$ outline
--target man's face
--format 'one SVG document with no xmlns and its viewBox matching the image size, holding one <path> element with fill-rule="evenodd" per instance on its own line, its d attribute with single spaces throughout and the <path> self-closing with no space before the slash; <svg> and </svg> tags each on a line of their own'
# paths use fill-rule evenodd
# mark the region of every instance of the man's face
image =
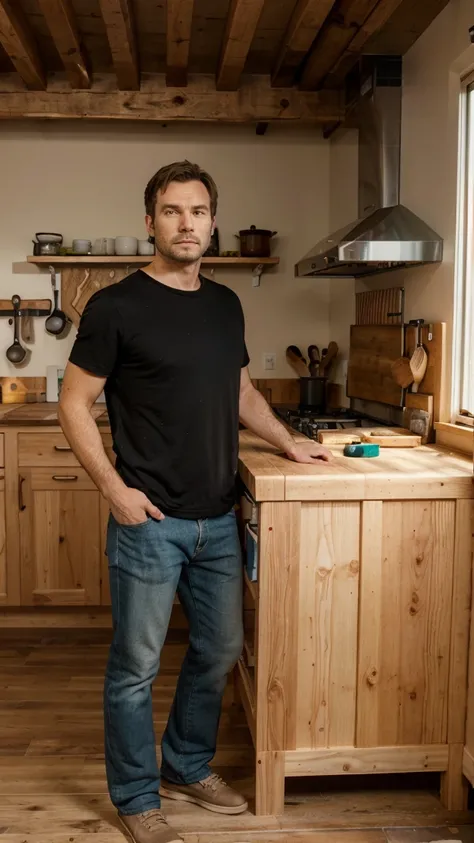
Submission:
<svg viewBox="0 0 474 843">
<path fill-rule="evenodd" d="M 211 214 L 209 193 L 204 185 L 199 181 L 178 182 L 172 181 L 165 192 L 159 192 L 157 196 L 154 221 L 150 216 L 145 217 L 149 234 L 154 235 L 157 252 L 165 257 L 181 263 L 193 263 L 200 259 L 209 246 L 211 235 L 214 229 L 215 222 Z"/>
</svg>

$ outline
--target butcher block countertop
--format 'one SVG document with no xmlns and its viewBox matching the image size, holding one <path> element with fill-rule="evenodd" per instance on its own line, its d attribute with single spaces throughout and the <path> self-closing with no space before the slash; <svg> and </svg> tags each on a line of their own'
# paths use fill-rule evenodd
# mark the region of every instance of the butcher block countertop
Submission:
<svg viewBox="0 0 474 843">
<path fill-rule="evenodd" d="M 343 457 L 343 446 L 330 446 L 335 459 L 331 464 L 322 462 L 314 465 L 305 465 L 292 462 L 257 436 L 246 430 L 241 432 L 240 441 L 239 470 L 242 480 L 256 501 L 339 501 L 362 500 L 445 499 L 468 499 L 473 497 L 473 460 L 454 452 L 434 446 L 425 446 L 414 448 L 381 448 L 379 458 L 359 458 Z M 300 441 L 307 441 L 304 437 L 299 436 Z"/>
<path fill-rule="evenodd" d="M 58 403 L 32 403 L 30 404 L 8 404 L 0 405 L 0 426 L 53 426 L 59 424 L 58 415 Z M 94 404 L 92 409 L 92 413 L 98 425 L 108 425 L 109 421 L 105 403 Z"/>
<path fill-rule="evenodd" d="M 319 501 L 431 499 L 464 499 L 473 497 L 473 485 L 472 460 L 455 452 L 433 446 L 413 448 L 381 448 L 379 458 L 349 458 L 343 456 L 343 446 L 330 446 L 336 460 L 330 464 L 303 465 L 292 462 L 249 430 L 241 430 L 240 438 L 239 470 L 243 481 L 256 501 Z M 58 425 L 58 405 L 54 403 L 0 405 L 0 427 L 36 427 L 53 428 Z M 109 421 L 105 404 L 96 404 L 91 411 L 99 427 L 108 427 Z M 296 434 L 297 440 L 308 441 L 302 435 Z"/>
</svg>

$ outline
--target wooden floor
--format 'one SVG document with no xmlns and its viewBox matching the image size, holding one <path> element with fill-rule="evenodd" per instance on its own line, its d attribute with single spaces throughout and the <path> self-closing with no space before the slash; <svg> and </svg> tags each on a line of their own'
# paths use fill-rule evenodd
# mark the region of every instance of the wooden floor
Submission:
<svg viewBox="0 0 474 843">
<path fill-rule="evenodd" d="M 110 634 L 106 631 L 38 631 L 0 630 L 0 843 L 125 843 L 106 790 L 102 741 L 102 684 Z M 225 699 L 215 769 L 249 796 L 250 811 L 239 818 L 223 817 L 192 806 L 164 801 L 163 807 L 172 824 L 182 833 L 186 843 L 332 843 L 425 843 L 429 841 L 452 840 L 474 843 L 474 813 L 451 814 L 443 810 L 437 796 L 438 778 L 381 777 L 292 780 L 287 791 L 284 817 L 259 819 L 253 815 L 252 782 L 253 749 L 243 714 L 233 703 L 230 686 Z M 183 633 L 172 633 L 163 655 L 162 670 L 154 690 L 155 726 L 158 740 L 164 727 L 184 650 Z"/>
</svg>

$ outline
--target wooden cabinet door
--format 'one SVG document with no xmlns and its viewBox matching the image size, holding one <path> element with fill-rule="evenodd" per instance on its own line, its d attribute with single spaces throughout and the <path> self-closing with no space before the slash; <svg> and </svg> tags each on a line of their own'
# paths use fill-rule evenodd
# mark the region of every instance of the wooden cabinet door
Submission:
<svg viewBox="0 0 474 843">
<path fill-rule="evenodd" d="M 455 546 L 456 501 L 452 500 L 366 501 L 362 509 L 361 564 L 358 683 L 356 745 L 360 747 L 443 744 L 447 741 L 451 647 L 457 644 L 451 640 Z M 453 666 L 453 678 L 459 667 Z"/>
<path fill-rule="evenodd" d="M 111 601 L 108 566 L 108 558 L 106 554 L 106 548 L 107 530 L 110 510 L 107 502 L 101 494 L 100 499 L 100 522 L 101 544 L 101 563 L 100 578 L 101 600 L 101 605 L 110 606 Z"/>
<path fill-rule="evenodd" d="M 101 553 L 100 494 L 84 470 L 80 468 L 57 468 L 37 467 L 21 469 L 19 480 L 19 503 L 21 578 L 21 605 L 100 605 Z"/>
<path fill-rule="evenodd" d="M 6 531 L 5 508 L 5 501 L 4 480 L 2 476 L 0 479 L 0 605 L 7 603 L 7 572 L 6 549 Z M 4 472 L 0 469 L 0 474 Z"/>
</svg>

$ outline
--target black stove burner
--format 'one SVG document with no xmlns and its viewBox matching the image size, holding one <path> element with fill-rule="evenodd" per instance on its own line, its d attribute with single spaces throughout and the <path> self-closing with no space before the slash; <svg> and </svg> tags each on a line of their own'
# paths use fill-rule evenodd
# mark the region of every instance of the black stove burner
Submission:
<svg viewBox="0 0 474 843">
<path fill-rule="evenodd" d="M 312 439 L 316 439 L 319 430 L 332 430 L 343 429 L 346 427 L 357 427 L 361 426 L 361 418 L 351 410 L 341 409 L 324 413 L 318 413 L 309 409 L 290 407 L 277 407 L 276 412 L 285 422 L 295 430 L 302 433 Z"/>
</svg>

